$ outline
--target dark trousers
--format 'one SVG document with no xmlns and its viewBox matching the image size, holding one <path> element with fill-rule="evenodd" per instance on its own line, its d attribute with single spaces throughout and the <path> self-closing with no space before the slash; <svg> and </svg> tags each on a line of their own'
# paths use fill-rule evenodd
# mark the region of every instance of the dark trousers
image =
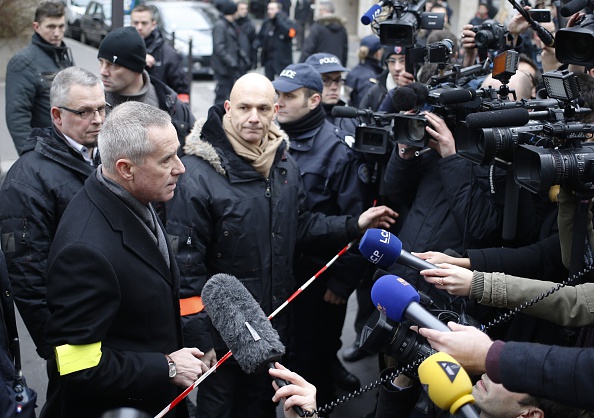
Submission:
<svg viewBox="0 0 594 418">
<path fill-rule="evenodd" d="M 61 416 L 62 406 L 62 402 L 60 386 L 60 378 L 55 359 L 55 357 L 50 357 L 46 363 L 46 369 L 48 377 L 48 385 L 46 393 L 46 401 L 40 413 L 40 418 L 58 418 Z"/>
<path fill-rule="evenodd" d="M 272 380 L 268 374 L 254 374 L 248 375 L 243 372 L 237 363 L 225 363 L 200 384 L 197 396 L 197 417 L 204 418 L 240 418 L 251 417 L 274 418 L 276 414 L 275 409 L 276 405 L 271 401 L 273 394 Z"/>
</svg>

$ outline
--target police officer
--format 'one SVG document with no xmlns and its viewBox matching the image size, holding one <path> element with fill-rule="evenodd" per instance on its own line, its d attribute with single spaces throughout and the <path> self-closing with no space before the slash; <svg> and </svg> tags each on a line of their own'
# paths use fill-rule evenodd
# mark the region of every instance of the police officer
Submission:
<svg viewBox="0 0 594 418">
<path fill-rule="evenodd" d="M 338 128 L 326 120 L 322 104 L 323 83 L 320 74 L 309 64 L 302 63 L 287 66 L 273 83 L 278 95 L 278 109 L 277 120 L 290 139 L 290 153 L 297 161 L 307 193 L 306 201 L 309 210 L 330 215 L 358 215 L 371 205 L 366 195 L 368 179 L 366 167 L 344 141 Z M 336 356 L 341 344 L 340 337 L 346 311 L 346 302 L 367 266 L 361 255 L 347 253 L 313 283 L 303 297 L 293 300 L 294 314 L 293 340 L 289 348 L 289 363 L 291 368 L 318 387 L 318 399 L 321 405 L 335 399 L 334 384 L 346 390 L 357 389 L 360 385 L 358 378 L 346 371 Z M 306 248 L 297 248 L 293 271 L 298 284 L 302 284 L 312 276 L 347 243 L 317 241 L 309 243 Z"/>
<path fill-rule="evenodd" d="M 328 120 L 353 138 L 358 124 L 357 119 L 332 116 L 332 109 L 336 106 L 346 106 L 346 103 L 341 99 L 341 95 L 344 82 L 343 73 L 350 71 L 344 67 L 338 57 L 329 53 L 316 53 L 307 58 L 306 63 L 311 65 L 321 76 L 323 85 L 322 100 L 322 106 Z"/>
</svg>

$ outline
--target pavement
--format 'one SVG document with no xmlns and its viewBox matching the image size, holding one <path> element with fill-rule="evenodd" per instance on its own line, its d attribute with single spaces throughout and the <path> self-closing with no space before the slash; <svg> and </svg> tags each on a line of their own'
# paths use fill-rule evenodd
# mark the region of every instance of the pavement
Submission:
<svg viewBox="0 0 594 418">
<path fill-rule="evenodd" d="M 36 354 L 34 345 L 20 317 L 17 320 L 21 340 L 22 366 L 28 385 L 38 392 L 38 414 L 45 402 L 47 381 L 44 361 Z M 0 81 L 0 166 L 4 174 L 18 157 L 6 126 L 5 115 L 5 83 Z M 377 389 L 372 389 L 351 400 L 336 407 L 332 416 L 343 418 L 360 418 L 370 413 L 374 407 Z M 192 110 L 196 118 L 206 117 L 208 109 L 214 101 L 214 82 L 210 79 L 193 80 L 192 87 L 191 102 Z M 363 386 L 367 385 L 378 379 L 379 374 L 376 356 L 369 356 L 362 360 L 352 363 L 344 363 L 347 369 L 359 377 Z M 64 41 L 71 47 L 74 59 L 76 64 L 98 74 L 98 67 L 95 48 L 80 43 L 70 39 Z M 355 340 L 355 334 L 352 326 L 357 307 L 356 299 L 353 294 L 347 304 L 347 315 L 342 336 L 343 348 L 349 346 Z M 351 68 L 357 63 L 356 52 L 358 48 L 358 37 L 352 36 L 350 40 L 349 49 L 350 53 L 347 67 Z M 294 50 L 295 62 L 298 60 L 299 52 Z M 282 411 L 279 407 L 278 418 L 283 417 Z M 348 395 L 348 392 L 340 392 L 340 396 Z"/>
</svg>

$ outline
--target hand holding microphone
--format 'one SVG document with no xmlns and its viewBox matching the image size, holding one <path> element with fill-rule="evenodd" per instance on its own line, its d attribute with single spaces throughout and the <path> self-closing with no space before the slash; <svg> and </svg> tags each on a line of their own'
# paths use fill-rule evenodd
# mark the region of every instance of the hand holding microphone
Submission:
<svg viewBox="0 0 594 418">
<path fill-rule="evenodd" d="M 451 264 L 444 263 L 437 266 L 440 268 L 423 270 L 419 273 L 424 276 L 425 281 L 436 286 L 436 288 L 446 290 L 449 294 L 457 296 L 468 296 L 470 293 L 470 289 L 473 276 L 473 271 Z"/>
<path fill-rule="evenodd" d="M 235 276 L 224 274 L 216 274 L 209 279 L 203 289 L 201 294 L 205 309 L 211 319 L 213 325 L 218 331 L 242 369 L 245 373 L 264 372 L 268 369 L 274 368 L 274 363 L 280 360 L 285 351 L 285 347 L 281 342 L 278 334 L 254 298 Z M 301 417 L 305 416 L 303 409 L 298 406 L 293 406 L 294 411 Z M 288 382 L 275 378 L 278 387 L 286 386 Z"/>
<path fill-rule="evenodd" d="M 488 351 L 493 343 L 487 335 L 474 327 L 461 325 L 450 321 L 448 324 L 452 332 L 442 332 L 426 328 L 420 328 L 419 333 L 424 336 L 435 350 L 442 351 L 454 357 L 462 366 L 468 372 L 472 374 L 479 374 L 485 372 L 485 362 Z"/>
<path fill-rule="evenodd" d="M 275 363 L 275 368 L 269 369 L 269 374 L 274 378 L 292 382 L 291 384 L 280 388 L 275 382 L 274 384 L 276 392 L 272 400 L 277 403 L 282 399 L 286 399 L 283 406 L 284 412 L 286 418 L 294 418 L 298 416 L 292 408 L 298 406 L 306 410 L 313 410 L 317 409 L 316 398 L 316 387 L 308 382 L 296 373 L 292 372 L 279 363 Z"/>
<path fill-rule="evenodd" d="M 419 380 L 425 387 L 431 400 L 441 409 L 448 411 L 452 414 L 459 414 L 466 418 L 478 418 L 479 416 L 470 404 L 474 403 L 474 398 L 471 394 L 472 390 L 472 384 L 468 375 L 456 360 L 446 353 L 438 352 L 427 358 L 418 368 Z"/>
</svg>

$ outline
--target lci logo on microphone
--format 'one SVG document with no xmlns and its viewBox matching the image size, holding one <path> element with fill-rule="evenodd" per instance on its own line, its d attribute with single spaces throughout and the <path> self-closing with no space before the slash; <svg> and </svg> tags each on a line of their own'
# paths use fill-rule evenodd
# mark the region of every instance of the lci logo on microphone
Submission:
<svg viewBox="0 0 594 418">
<path fill-rule="evenodd" d="M 376 249 L 370 255 L 368 259 L 371 263 L 377 264 L 380 262 L 384 255 L 385 254 Z M 380 231 L 380 237 L 379 242 L 383 244 L 389 245 L 390 241 L 390 232 L 382 229 Z"/>
</svg>

